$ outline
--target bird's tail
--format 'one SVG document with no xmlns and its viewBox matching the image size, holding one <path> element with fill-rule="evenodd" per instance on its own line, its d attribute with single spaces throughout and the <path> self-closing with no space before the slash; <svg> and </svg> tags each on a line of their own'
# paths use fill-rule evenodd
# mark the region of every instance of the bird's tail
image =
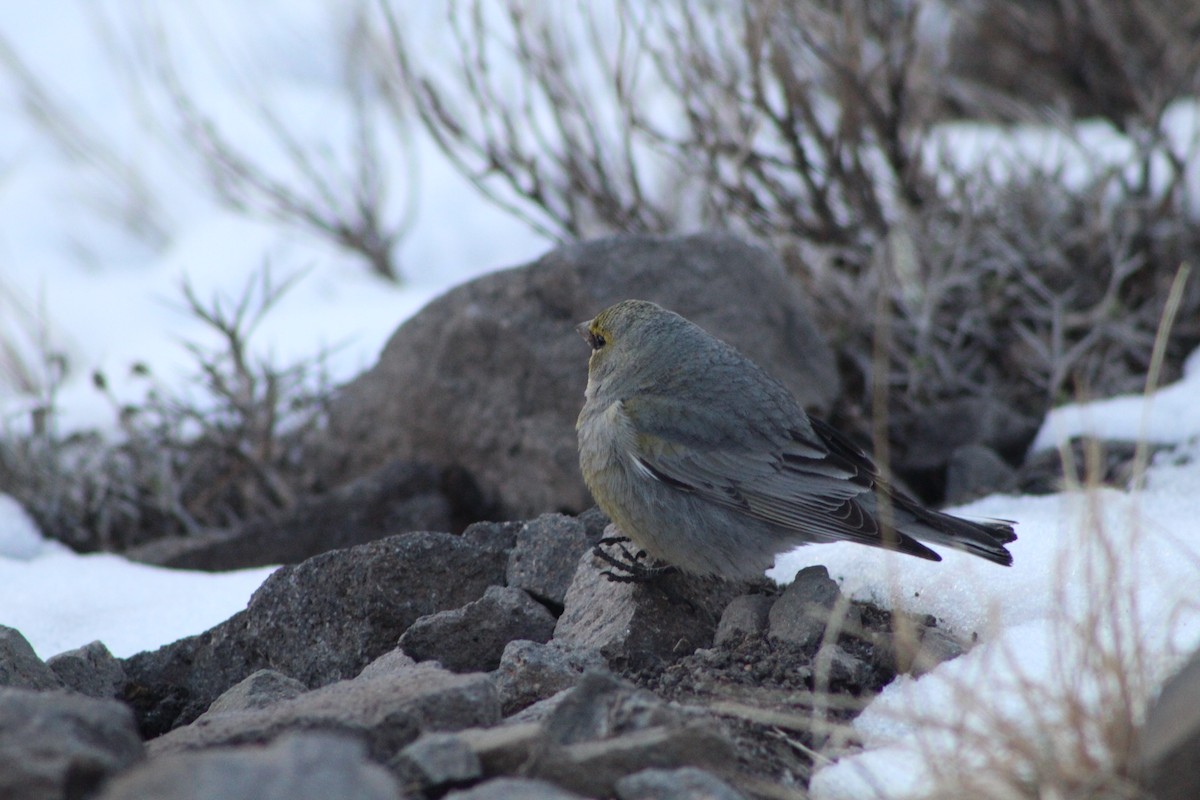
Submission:
<svg viewBox="0 0 1200 800">
<path fill-rule="evenodd" d="M 931 510 L 898 499 L 898 515 L 900 519 L 897 527 L 900 533 L 933 544 L 938 544 L 965 551 L 998 564 L 1010 567 L 1013 562 L 1012 554 L 1003 546 L 1017 539 L 1013 522 L 1006 520 L 994 520 L 972 521 Z"/>
</svg>

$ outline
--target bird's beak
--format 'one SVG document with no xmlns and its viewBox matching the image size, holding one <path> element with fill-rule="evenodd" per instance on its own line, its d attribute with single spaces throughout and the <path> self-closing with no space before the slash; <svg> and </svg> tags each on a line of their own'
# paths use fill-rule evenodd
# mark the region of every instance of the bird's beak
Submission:
<svg viewBox="0 0 1200 800">
<path fill-rule="evenodd" d="M 591 319 L 578 324 L 575 328 L 576 332 L 587 341 L 590 337 L 590 329 Z"/>
</svg>

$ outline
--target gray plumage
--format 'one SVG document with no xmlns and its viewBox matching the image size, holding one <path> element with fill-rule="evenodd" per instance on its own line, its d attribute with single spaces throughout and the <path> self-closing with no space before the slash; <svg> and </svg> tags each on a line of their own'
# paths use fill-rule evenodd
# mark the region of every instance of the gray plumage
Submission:
<svg viewBox="0 0 1200 800">
<path fill-rule="evenodd" d="M 676 314 L 647 301 L 629 300 L 610 307 L 578 328 L 593 347 L 584 405 L 577 422 L 581 471 L 596 501 L 630 539 L 650 555 L 690 573 L 752 578 L 772 566 L 776 554 L 807 543 L 846 541 L 887 548 L 934 561 L 941 558 L 920 541 L 960 549 L 1006 566 L 1013 562 L 1004 544 L 1017 539 L 1011 525 L 1003 521 L 972 522 L 931 510 L 884 482 L 870 458 L 838 431 L 805 413 L 789 391 L 738 351 Z"/>
</svg>

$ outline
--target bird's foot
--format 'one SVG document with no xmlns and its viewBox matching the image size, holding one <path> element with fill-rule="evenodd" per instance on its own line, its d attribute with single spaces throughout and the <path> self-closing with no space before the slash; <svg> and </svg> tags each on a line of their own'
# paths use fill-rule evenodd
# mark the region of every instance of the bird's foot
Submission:
<svg viewBox="0 0 1200 800">
<path fill-rule="evenodd" d="M 649 557 L 645 550 L 639 550 L 635 555 L 625 545 L 632 540 L 623 536 L 615 536 L 602 538 L 593 549 L 593 555 L 613 568 L 600 573 L 610 581 L 625 583 L 644 583 L 677 571 L 675 567 L 668 565 L 650 565 L 646 563 Z M 620 555 L 615 557 L 604 548 L 614 546 Z"/>
</svg>

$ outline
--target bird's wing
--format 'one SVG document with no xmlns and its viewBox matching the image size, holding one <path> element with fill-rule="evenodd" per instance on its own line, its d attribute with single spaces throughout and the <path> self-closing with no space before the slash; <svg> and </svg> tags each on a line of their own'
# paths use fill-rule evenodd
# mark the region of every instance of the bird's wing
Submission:
<svg viewBox="0 0 1200 800">
<path fill-rule="evenodd" d="M 798 532 L 813 540 L 848 540 L 880 545 L 882 534 L 877 519 L 866 509 L 873 508 L 877 471 L 864 453 L 826 424 L 803 418 L 772 420 L 769 426 L 752 427 L 745 421 L 672 406 L 664 409 L 656 397 L 637 397 L 621 403 L 636 433 L 632 446 L 634 463 L 647 475 L 673 487 L 753 517 Z M 914 542 L 915 549 L 934 557 L 934 553 Z M 905 540 L 900 549 L 909 549 Z"/>
</svg>

